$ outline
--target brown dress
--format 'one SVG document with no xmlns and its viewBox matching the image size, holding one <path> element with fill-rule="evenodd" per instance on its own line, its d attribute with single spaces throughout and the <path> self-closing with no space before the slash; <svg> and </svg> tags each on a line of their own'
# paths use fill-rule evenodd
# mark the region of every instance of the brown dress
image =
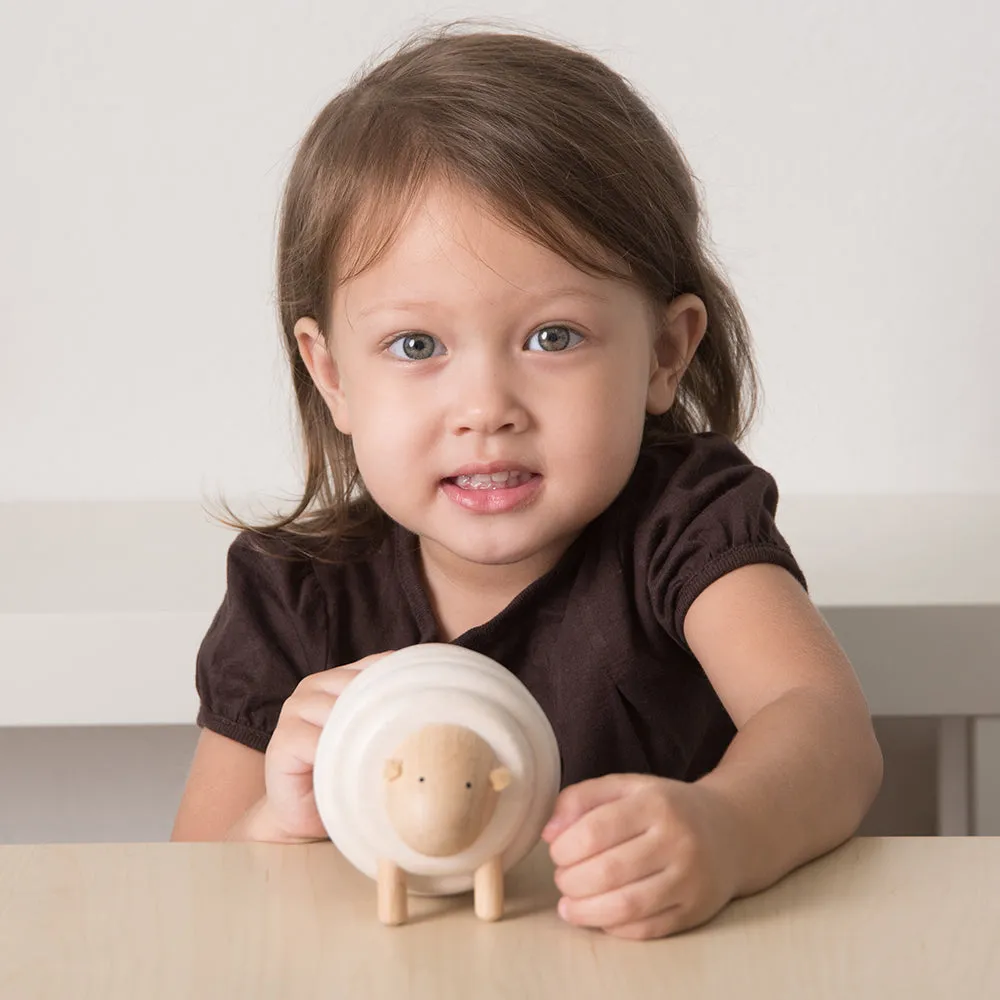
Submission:
<svg viewBox="0 0 1000 1000">
<path fill-rule="evenodd" d="M 746 564 L 764 562 L 783 566 L 806 587 L 804 576 L 774 522 L 778 496 L 774 480 L 723 436 L 704 432 L 643 449 L 629 480 L 614 502 L 582 532 L 552 569 L 520 592 L 497 616 L 452 640 L 496 659 L 521 679 L 544 709 L 555 731 L 563 764 L 562 786 L 608 773 L 642 772 L 692 781 L 715 767 L 735 733 L 735 726 L 684 640 L 684 616 L 699 592 L 724 574 Z M 261 553 L 246 532 L 235 537 L 227 557 L 227 592 L 197 654 L 196 684 L 201 701 L 197 724 L 261 751 L 266 749 L 283 703 L 306 674 L 353 662 L 370 654 L 441 639 L 423 581 L 417 536 L 393 521 L 384 540 L 339 565 L 295 555 L 277 538 L 262 543 L 280 559 Z"/>
</svg>

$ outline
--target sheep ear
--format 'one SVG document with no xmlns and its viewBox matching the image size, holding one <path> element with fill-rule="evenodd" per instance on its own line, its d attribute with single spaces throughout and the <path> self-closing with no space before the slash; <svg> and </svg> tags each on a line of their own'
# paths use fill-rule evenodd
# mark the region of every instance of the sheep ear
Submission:
<svg viewBox="0 0 1000 1000">
<path fill-rule="evenodd" d="M 490 772 L 490 782 L 493 789 L 498 792 L 501 791 L 510 785 L 512 781 L 512 775 L 510 771 L 507 767 L 502 766 L 494 769 Z"/>
<path fill-rule="evenodd" d="M 385 761 L 383 772 L 384 781 L 390 782 L 399 778 L 403 771 L 402 760 L 391 758 Z"/>
</svg>

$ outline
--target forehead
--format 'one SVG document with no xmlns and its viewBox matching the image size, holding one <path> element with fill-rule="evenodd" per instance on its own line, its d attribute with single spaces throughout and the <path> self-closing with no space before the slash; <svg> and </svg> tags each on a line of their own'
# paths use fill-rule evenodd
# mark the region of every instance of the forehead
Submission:
<svg viewBox="0 0 1000 1000">
<path fill-rule="evenodd" d="M 596 288 L 631 277 L 627 265 L 605 248 L 572 229 L 566 222 L 554 220 L 555 239 L 532 231 L 477 192 L 463 185 L 435 181 L 427 183 L 409 205 L 371 200 L 358 212 L 340 254 L 341 265 L 335 269 L 335 292 L 350 286 L 352 298 L 384 293 L 386 286 L 417 285 L 429 295 L 435 284 L 445 283 L 445 291 L 470 283 L 486 294 L 515 286 L 526 290 L 565 287 Z"/>
</svg>

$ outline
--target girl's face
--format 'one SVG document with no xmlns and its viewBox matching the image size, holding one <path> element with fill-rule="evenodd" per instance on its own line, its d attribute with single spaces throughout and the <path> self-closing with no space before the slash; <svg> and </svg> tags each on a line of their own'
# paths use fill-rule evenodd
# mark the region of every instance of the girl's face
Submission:
<svg viewBox="0 0 1000 1000">
<path fill-rule="evenodd" d="M 389 516 L 421 537 L 422 552 L 452 566 L 533 564 L 536 576 L 554 564 L 583 527 L 607 507 L 624 486 L 637 460 L 646 412 L 662 413 L 672 404 L 677 378 L 704 332 L 704 306 L 691 294 L 674 300 L 661 318 L 670 341 L 653 342 L 653 318 L 643 293 L 622 281 L 594 278 L 491 217 L 479 202 L 451 187 L 431 187 L 379 262 L 337 289 L 332 305 L 326 353 L 314 319 L 302 318 L 295 327 L 300 349 L 340 431 L 351 436 L 360 472 L 371 495 Z"/>
</svg>

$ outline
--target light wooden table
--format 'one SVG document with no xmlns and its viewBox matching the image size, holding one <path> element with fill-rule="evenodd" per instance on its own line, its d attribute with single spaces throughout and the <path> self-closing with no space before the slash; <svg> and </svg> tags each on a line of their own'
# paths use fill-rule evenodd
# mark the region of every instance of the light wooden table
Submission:
<svg viewBox="0 0 1000 1000">
<path fill-rule="evenodd" d="M 501 923 L 485 924 L 473 917 L 469 896 L 411 900 L 412 923 L 398 928 L 383 928 L 375 918 L 375 885 L 343 860 L 332 845 L 168 844 L 0 846 L 0 996 L 19 1000 L 173 998 L 423 998 L 563 997 L 584 998 L 667 997 L 685 998 L 739 996 L 742 1000 L 988 998 L 1000 997 L 1000 838 L 855 839 L 754 897 L 736 901 L 703 928 L 658 941 L 628 942 L 562 923 L 553 909 L 557 897 L 544 844 L 508 876 L 508 911 Z"/>
</svg>

